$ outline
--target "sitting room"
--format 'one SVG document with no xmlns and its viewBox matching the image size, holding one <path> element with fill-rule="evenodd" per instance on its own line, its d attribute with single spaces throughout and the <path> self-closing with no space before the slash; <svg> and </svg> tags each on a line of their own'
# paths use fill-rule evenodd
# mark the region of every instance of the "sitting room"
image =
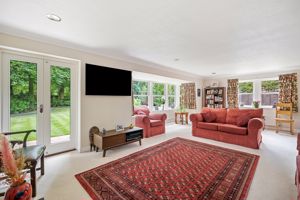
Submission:
<svg viewBox="0 0 300 200">
<path fill-rule="evenodd" d="M 243 2 L 236 0 L 221 2 L 203 0 L 197 1 L 129 1 L 119 2 L 99 0 L 74 1 L 0 0 L 0 195 L 0 199 L 27 199 L 42 200 L 125 199 L 146 200 L 150 199 L 265 200 L 300 199 L 300 121 L 298 93 L 300 88 L 300 1 L 284 1 L 256 0 Z"/>
</svg>

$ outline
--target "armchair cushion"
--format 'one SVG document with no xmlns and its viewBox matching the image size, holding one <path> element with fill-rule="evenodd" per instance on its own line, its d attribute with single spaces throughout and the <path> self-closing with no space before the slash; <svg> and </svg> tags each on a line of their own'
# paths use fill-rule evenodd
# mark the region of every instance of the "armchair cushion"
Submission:
<svg viewBox="0 0 300 200">
<path fill-rule="evenodd" d="M 162 126 L 163 124 L 164 123 L 160 120 L 150 120 L 150 125 L 151 127 Z"/>
<path fill-rule="evenodd" d="M 148 116 L 150 113 L 149 109 L 145 106 L 140 106 L 142 107 L 138 107 L 134 108 L 134 115 L 137 115 L 139 113 L 137 112 L 142 112 L 146 115 Z"/>
<path fill-rule="evenodd" d="M 165 121 L 167 119 L 167 115 L 165 114 L 150 114 L 149 117 L 151 120 L 160 120 Z"/>
</svg>

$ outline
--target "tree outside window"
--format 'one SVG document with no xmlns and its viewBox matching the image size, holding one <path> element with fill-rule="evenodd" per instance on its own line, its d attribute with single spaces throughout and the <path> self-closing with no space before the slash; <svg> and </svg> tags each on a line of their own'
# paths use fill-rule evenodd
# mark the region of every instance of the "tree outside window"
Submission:
<svg viewBox="0 0 300 200">
<path fill-rule="evenodd" d="M 165 95 L 164 97 L 165 93 L 165 84 L 161 83 L 153 83 L 152 89 L 153 103 L 154 110 L 162 110 L 164 109 L 165 99 Z"/>
<path fill-rule="evenodd" d="M 175 98 L 176 94 L 175 91 L 176 87 L 177 86 L 168 84 L 168 106 L 170 109 L 174 109 L 176 107 L 175 102 Z"/>
<path fill-rule="evenodd" d="M 241 107 L 246 105 L 247 106 L 252 106 L 253 98 L 253 82 L 240 82 L 239 85 L 239 104 Z"/>
<path fill-rule="evenodd" d="M 144 81 L 133 81 L 133 90 L 134 102 L 134 106 L 141 106 L 143 105 L 148 106 L 148 89 L 149 85 L 148 82 Z"/>
<path fill-rule="evenodd" d="M 278 102 L 279 90 L 279 81 L 277 80 L 266 80 L 261 82 L 261 92 L 262 90 L 261 97 L 261 105 L 264 106 L 273 106 Z"/>
</svg>

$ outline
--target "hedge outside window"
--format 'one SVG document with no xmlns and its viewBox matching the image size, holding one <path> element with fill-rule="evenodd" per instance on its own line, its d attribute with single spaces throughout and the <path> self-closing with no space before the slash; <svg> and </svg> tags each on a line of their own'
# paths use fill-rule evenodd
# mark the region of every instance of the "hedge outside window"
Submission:
<svg viewBox="0 0 300 200">
<path fill-rule="evenodd" d="M 153 83 L 152 90 L 153 102 L 153 106 L 154 110 L 162 110 L 164 109 L 165 99 L 165 84 L 161 83 Z"/>
<path fill-rule="evenodd" d="M 277 80 L 267 80 L 261 82 L 261 105 L 264 106 L 275 106 L 278 101 L 279 93 L 279 81 Z"/>
<path fill-rule="evenodd" d="M 244 106 L 252 106 L 253 98 L 253 82 L 240 82 L 239 85 L 239 104 L 241 107 Z"/>
<path fill-rule="evenodd" d="M 173 85 L 168 84 L 168 108 L 173 109 L 176 107 L 175 102 L 176 91 L 175 93 L 176 86 L 174 85 Z"/>
<path fill-rule="evenodd" d="M 148 89 L 149 85 L 148 82 L 142 81 L 133 81 L 133 90 L 134 102 L 134 106 L 141 106 L 143 105 L 148 106 Z"/>
</svg>

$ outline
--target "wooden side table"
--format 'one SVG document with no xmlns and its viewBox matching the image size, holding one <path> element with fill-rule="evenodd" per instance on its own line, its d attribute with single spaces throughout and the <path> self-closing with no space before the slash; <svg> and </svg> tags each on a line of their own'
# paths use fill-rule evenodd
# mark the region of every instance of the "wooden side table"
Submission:
<svg viewBox="0 0 300 200">
<path fill-rule="evenodd" d="M 181 124 L 185 123 L 184 122 L 184 120 L 187 125 L 188 123 L 188 112 L 175 112 L 175 123 L 178 124 L 178 120 L 177 119 L 179 114 Z M 185 121 L 184 119 L 185 117 Z"/>
</svg>

